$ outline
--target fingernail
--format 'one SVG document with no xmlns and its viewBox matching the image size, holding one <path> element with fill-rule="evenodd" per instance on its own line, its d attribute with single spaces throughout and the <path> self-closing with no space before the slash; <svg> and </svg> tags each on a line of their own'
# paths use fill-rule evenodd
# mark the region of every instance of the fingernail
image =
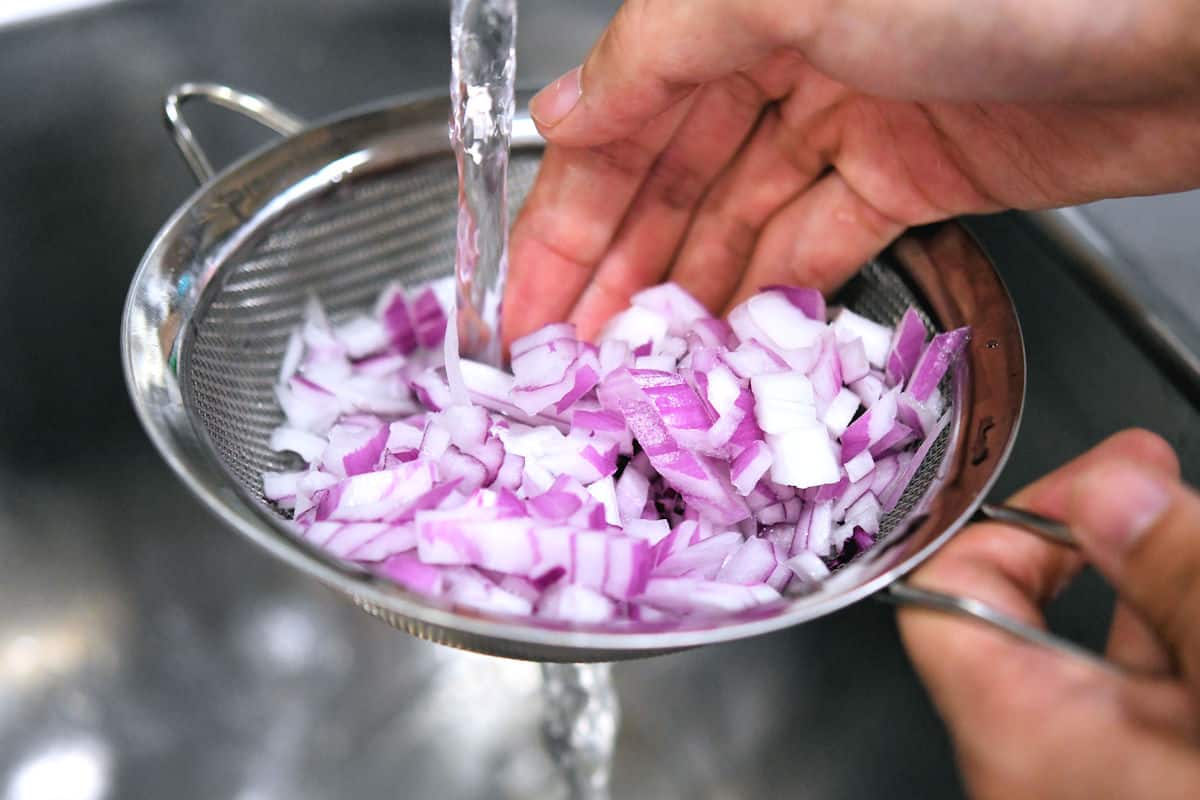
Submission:
<svg viewBox="0 0 1200 800">
<path fill-rule="evenodd" d="M 580 79 L 581 67 L 575 67 L 535 95 L 530 104 L 530 114 L 539 125 L 546 127 L 553 127 L 562 121 L 576 105 L 581 95 L 581 84 Z"/>
<path fill-rule="evenodd" d="M 1171 495 L 1168 486 L 1134 467 L 1123 467 L 1092 474 L 1084 478 L 1077 487 L 1076 501 L 1084 512 L 1083 521 L 1089 532 L 1118 551 L 1126 551 L 1145 535 L 1166 512 L 1171 502 Z"/>
</svg>

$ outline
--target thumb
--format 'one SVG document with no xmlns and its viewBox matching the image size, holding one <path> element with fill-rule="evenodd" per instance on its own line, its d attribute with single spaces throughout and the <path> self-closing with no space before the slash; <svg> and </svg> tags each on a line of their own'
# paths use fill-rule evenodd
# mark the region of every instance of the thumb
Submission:
<svg viewBox="0 0 1200 800">
<path fill-rule="evenodd" d="M 531 101 L 530 112 L 544 136 L 552 143 L 573 147 L 596 145 L 630 136 L 691 92 L 695 87 L 757 63 L 786 43 L 797 39 L 810 3 L 795 3 L 786 24 L 765 25 L 761 22 L 768 4 L 746 0 L 626 0 L 581 67 L 573 69 L 548 86 Z"/>
<path fill-rule="evenodd" d="M 1193 687 L 1200 687 L 1200 496 L 1177 481 L 1149 471 L 1145 465 L 1127 462 L 1102 463 L 1080 475 L 1073 485 L 1068 507 L 1068 519 L 1090 561 L 1113 583 L 1122 599 L 1143 619 L 1172 652 L 1184 676 Z"/>
</svg>

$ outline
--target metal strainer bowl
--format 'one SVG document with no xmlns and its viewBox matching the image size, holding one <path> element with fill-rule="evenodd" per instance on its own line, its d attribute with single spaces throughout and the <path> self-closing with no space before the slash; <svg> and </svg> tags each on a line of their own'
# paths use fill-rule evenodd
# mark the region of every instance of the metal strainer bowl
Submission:
<svg viewBox="0 0 1200 800">
<path fill-rule="evenodd" d="M 970 325 L 974 332 L 967 354 L 942 384 L 953 411 L 952 422 L 930 452 L 874 545 L 809 593 L 734 617 L 687 620 L 667 628 L 571 627 L 460 608 L 412 593 L 325 554 L 292 535 L 261 492 L 261 473 L 297 466 L 268 446 L 269 433 L 283 420 L 273 390 L 287 337 L 301 318 L 306 299 L 314 294 L 335 317 L 370 306 L 387 281 L 413 286 L 445 279 L 454 267 L 457 168 L 447 140 L 448 99 L 441 97 L 383 103 L 308 127 L 262 98 L 210 84 L 187 84 L 167 96 L 166 120 L 202 186 L 171 218 L 149 248 L 133 280 L 123 320 L 122 345 L 127 380 L 137 412 L 156 446 L 179 476 L 223 521 L 273 555 L 347 596 L 363 609 L 418 637 L 489 654 L 541 661 L 610 661 L 656 654 L 761 634 L 822 616 L 884 589 L 896 601 L 920 603 L 973 616 L 1046 644 L 1047 634 L 1007 620 L 972 601 L 921 591 L 898 581 L 975 515 L 1009 455 L 1022 410 L 1025 379 L 1023 340 L 1010 298 L 993 266 L 957 223 L 909 233 L 844 288 L 837 301 L 877 321 L 893 325 L 910 303 L 920 307 L 931 330 Z M 285 134 L 284 138 L 215 175 L 179 113 L 181 103 L 196 96 L 239 111 Z M 509 188 L 512 207 L 519 207 L 536 174 L 544 142 L 523 110 L 514 120 Z M 1016 522 L 1053 534 L 1041 520 L 1027 517 Z M 991 515 L 1020 513 L 983 505 Z"/>
</svg>

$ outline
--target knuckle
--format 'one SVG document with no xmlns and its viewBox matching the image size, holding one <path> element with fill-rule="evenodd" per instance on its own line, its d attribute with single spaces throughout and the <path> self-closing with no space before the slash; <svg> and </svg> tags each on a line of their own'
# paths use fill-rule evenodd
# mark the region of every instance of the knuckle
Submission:
<svg viewBox="0 0 1200 800">
<path fill-rule="evenodd" d="M 685 210 L 694 207 L 702 198 L 707 190 L 708 182 L 707 176 L 694 166 L 680 159 L 674 157 L 668 152 L 655 163 L 647 179 L 647 191 L 671 210 Z"/>
<path fill-rule="evenodd" d="M 720 242 L 723 251 L 736 263 L 741 264 L 749 261 L 752 256 L 758 240 L 759 232 L 758 228 L 738 216 L 730 216 L 724 220 L 724 224 Z"/>
<path fill-rule="evenodd" d="M 730 274 L 731 269 L 740 274 L 750 260 L 757 242 L 758 229 L 748 222 L 735 216 L 722 214 L 709 209 L 702 209 L 695 219 L 685 248 L 675 269 L 681 269 L 691 276 L 711 280 L 716 284 L 723 284 L 719 276 Z"/>
<path fill-rule="evenodd" d="M 653 165 L 654 153 L 630 139 L 624 139 L 596 146 L 591 149 L 592 157 L 607 171 L 624 178 L 640 178 Z"/>
<path fill-rule="evenodd" d="M 741 109 L 744 114 L 758 115 L 769 101 L 772 93 L 744 72 L 738 72 L 729 76 L 728 80 L 720 86 L 729 103 Z"/>
</svg>

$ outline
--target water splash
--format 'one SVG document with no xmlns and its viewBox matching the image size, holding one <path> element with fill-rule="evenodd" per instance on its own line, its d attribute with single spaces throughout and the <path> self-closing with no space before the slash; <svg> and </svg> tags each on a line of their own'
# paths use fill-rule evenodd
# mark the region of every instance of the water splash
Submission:
<svg viewBox="0 0 1200 800">
<path fill-rule="evenodd" d="M 508 253 L 507 169 L 514 104 L 516 0 L 453 0 L 451 15 L 452 70 L 452 115 L 450 135 L 457 159 L 459 179 L 459 207 L 456 260 L 456 326 L 447 336 L 450 347 L 455 331 L 461 356 L 499 366 L 502 352 L 499 331 Z M 543 664 L 543 737 L 572 800 L 603 800 L 608 797 L 608 783 L 618 717 L 617 702 L 607 665 L 571 665 Z"/>
</svg>

